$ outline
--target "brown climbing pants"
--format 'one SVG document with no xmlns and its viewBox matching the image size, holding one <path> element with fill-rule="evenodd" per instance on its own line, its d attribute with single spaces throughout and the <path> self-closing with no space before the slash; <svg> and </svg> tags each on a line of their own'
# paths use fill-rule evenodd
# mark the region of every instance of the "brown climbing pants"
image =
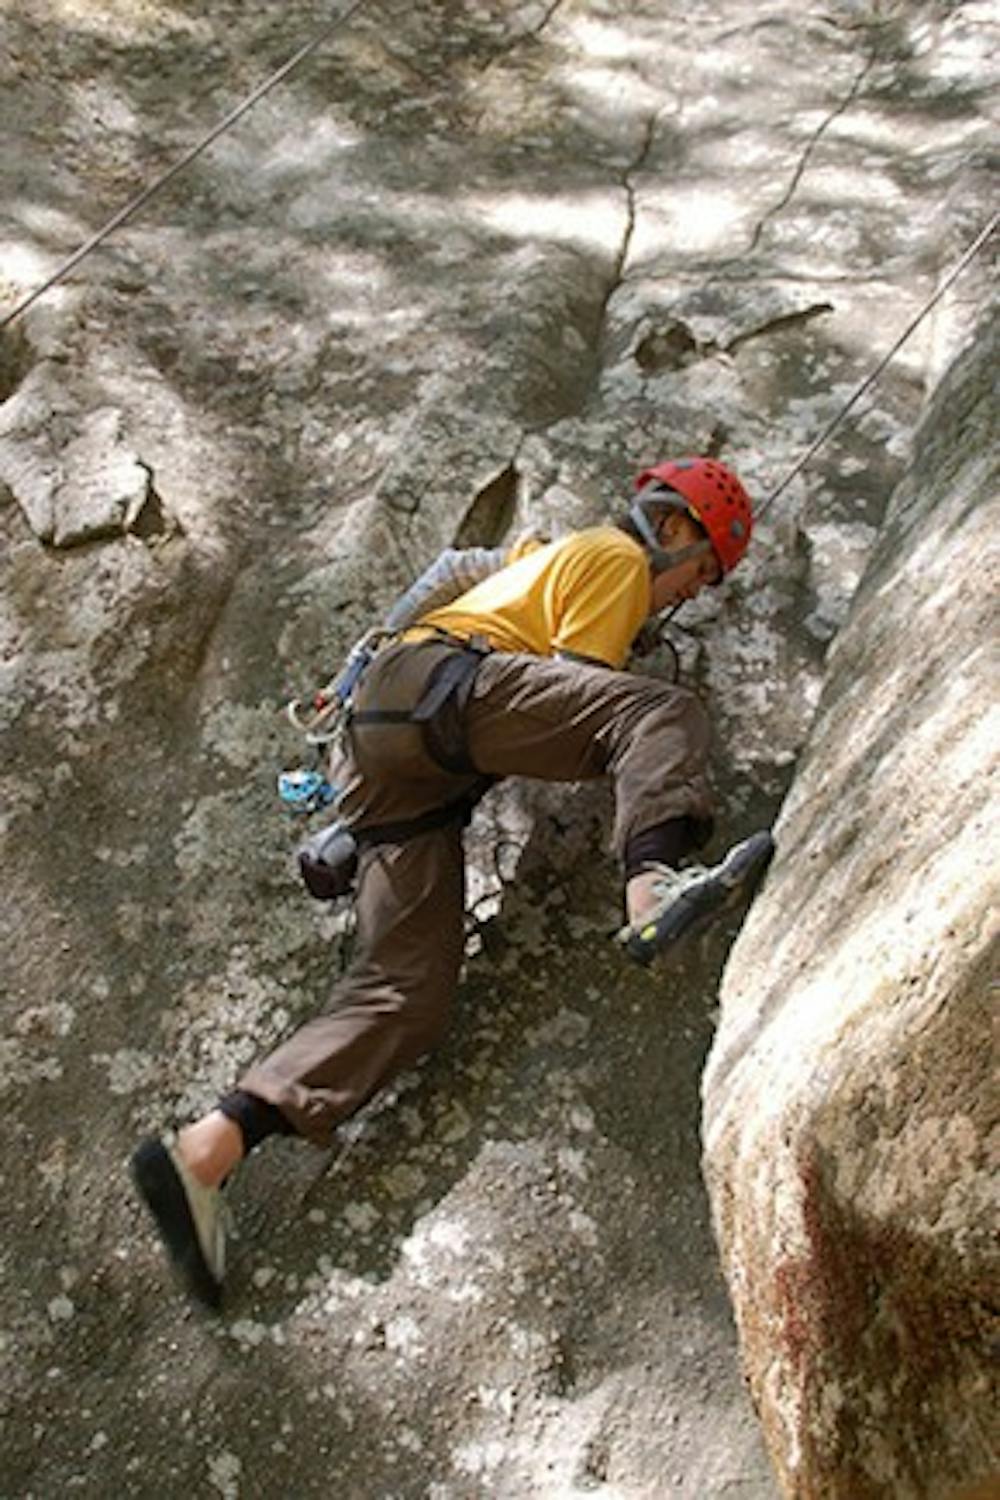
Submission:
<svg viewBox="0 0 1000 1500">
<path fill-rule="evenodd" d="M 238 1088 L 275 1105 L 297 1133 L 323 1146 L 330 1143 L 333 1128 L 435 1044 L 444 1030 L 464 951 L 464 870 L 461 823 L 457 821 L 398 842 L 364 846 L 358 871 L 356 959 L 335 988 L 328 1011 L 308 1022 L 239 1080 Z M 460 720 L 469 757 L 478 774 L 572 782 L 610 776 L 616 801 L 612 846 L 620 858 L 629 837 L 670 818 L 712 815 L 705 773 L 709 725 L 698 698 L 686 689 L 602 667 L 518 654 L 492 653 L 482 659 Z M 341 811 L 356 830 L 419 816 L 468 792 L 480 778 L 443 770 L 429 754 L 422 724 L 392 722 L 355 725 L 349 754 L 333 773 L 345 791 Z M 369 667 L 356 700 L 359 710 L 415 707 L 435 665 L 454 648 L 436 641 L 387 647 Z M 457 728 L 449 705 L 437 730 L 447 739 Z"/>
</svg>

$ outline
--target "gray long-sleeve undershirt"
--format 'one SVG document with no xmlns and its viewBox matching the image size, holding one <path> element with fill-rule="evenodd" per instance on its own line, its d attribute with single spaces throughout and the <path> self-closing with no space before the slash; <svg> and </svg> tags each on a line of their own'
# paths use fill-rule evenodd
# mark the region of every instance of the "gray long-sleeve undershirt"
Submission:
<svg viewBox="0 0 1000 1500">
<path fill-rule="evenodd" d="M 423 615 L 452 602 L 462 594 L 506 565 L 508 552 L 506 548 L 475 547 L 466 549 L 449 548 L 442 552 L 435 560 L 393 604 L 385 618 L 384 628 L 391 633 L 397 633 L 416 623 Z"/>
</svg>

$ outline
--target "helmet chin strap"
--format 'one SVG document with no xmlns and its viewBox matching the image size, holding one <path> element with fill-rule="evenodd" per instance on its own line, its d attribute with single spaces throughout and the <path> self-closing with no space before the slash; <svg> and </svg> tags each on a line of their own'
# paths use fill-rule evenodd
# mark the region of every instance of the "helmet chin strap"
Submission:
<svg viewBox="0 0 1000 1500">
<path fill-rule="evenodd" d="M 690 514 L 686 503 L 681 496 L 675 500 L 661 485 L 651 484 L 644 487 L 637 496 L 629 511 L 629 517 L 639 533 L 649 555 L 654 574 L 663 573 L 681 565 L 690 559 L 702 556 L 713 549 L 711 543 L 707 537 L 675 550 L 668 550 L 661 545 L 657 532 L 646 510 L 646 505 L 653 501 L 685 515 Z"/>
</svg>

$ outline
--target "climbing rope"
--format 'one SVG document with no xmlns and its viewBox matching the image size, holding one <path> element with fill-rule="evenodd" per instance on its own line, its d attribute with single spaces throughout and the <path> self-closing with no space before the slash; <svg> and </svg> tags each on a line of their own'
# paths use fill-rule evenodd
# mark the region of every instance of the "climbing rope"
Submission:
<svg viewBox="0 0 1000 1500">
<path fill-rule="evenodd" d="M 176 162 L 126 204 L 41 284 L 0 320 L 0 333 L 60 281 L 229 129 L 262 98 L 287 77 L 307 58 L 363 8 L 368 0 L 354 0 L 350 5 L 257 87 Z M 871 372 L 858 386 L 780 482 L 757 508 L 758 517 L 763 515 L 807 466 L 876 381 L 927 316 L 986 243 L 997 227 L 1000 217 L 998 212 L 975 238 L 952 269 Z"/>
<path fill-rule="evenodd" d="M 767 496 L 757 510 L 758 517 L 764 514 L 826 443 L 865 394 L 873 385 L 938 302 L 984 246 L 1000 222 L 1000 213 L 996 213 L 971 243 L 933 294 L 925 303 L 871 372 L 859 385 L 777 486 Z"/>
<path fill-rule="evenodd" d="M 1000 223 L 1000 213 L 996 213 L 971 243 L 933 294 L 924 304 L 867 377 L 861 382 L 779 483 L 754 510 L 758 519 L 762 516 L 805 468 L 841 425 L 863 396 L 873 385 L 934 307 L 983 247 Z M 674 680 L 678 679 L 680 668 L 677 651 L 668 638 L 661 635 L 657 643 L 671 649 L 674 661 Z M 662 626 L 670 625 L 683 605 L 682 600 L 666 612 L 662 620 Z"/>
<path fill-rule="evenodd" d="M 308 57 L 363 8 L 368 0 L 355 0 L 342 13 L 301 48 L 226 115 L 217 125 L 162 174 L 125 205 L 38 287 L 28 295 L 0 320 L 0 331 L 6 328 L 55 285 L 61 281 L 119 227 L 176 177 L 192 162 L 227 131 L 262 98 L 287 77 Z"/>
</svg>

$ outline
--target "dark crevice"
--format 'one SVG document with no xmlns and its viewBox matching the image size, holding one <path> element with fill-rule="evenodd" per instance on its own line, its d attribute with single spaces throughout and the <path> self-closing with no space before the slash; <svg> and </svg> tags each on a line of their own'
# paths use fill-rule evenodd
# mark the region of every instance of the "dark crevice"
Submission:
<svg viewBox="0 0 1000 1500">
<path fill-rule="evenodd" d="M 700 449 L 706 457 L 716 458 L 720 457 L 730 439 L 730 429 L 721 421 L 714 424 L 708 436 Z"/>
<path fill-rule="evenodd" d="M 29 372 L 33 362 L 33 351 L 22 327 L 13 327 L 0 333 L 0 404 L 8 400 L 17 390 Z"/>
<path fill-rule="evenodd" d="M 884 31 L 895 25 L 895 18 L 881 20 L 876 17 L 863 17 L 856 19 L 845 19 L 826 14 L 822 14 L 817 17 L 819 22 L 836 30 L 850 33 L 855 32 L 873 33 L 877 31 Z"/>
<path fill-rule="evenodd" d="M 689 326 L 679 319 L 669 319 L 651 328 L 642 336 L 634 350 L 634 357 L 641 370 L 646 374 L 653 374 L 665 370 L 678 370 L 704 357 L 714 351 L 698 341 Z"/>
<path fill-rule="evenodd" d="M 624 283 L 637 217 L 636 190 L 633 179 L 644 167 L 651 153 L 661 112 L 659 111 L 646 120 L 638 152 L 632 162 L 626 166 L 621 179 L 621 185 L 625 195 L 625 221 L 618 249 L 597 315 L 598 335 L 595 341 L 596 372 L 599 377 L 601 348 L 607 320 L 607 312 L 612 298 Z"/>
<path fill-rule="evenodd" d="M 493 547 L 501 544 L 512 523 L 516 507 L 519 475 L 512 461 L 506 465 L 474 496 L 455 532 L 453 542 L 454 547 L 488 546 Z"/>
<path fill-rule="evenodd" d="M 595 299 L 587 305 L 586 345 L 590 352 L 589 369 L 582 372 L 571 406 L 555 415 L 547 414 L 536 422 L 527 424 L 526 432 L 534 435 L 544 431 L 555 421 L 583 412 L 599 383 L 604 365 L 605 343 L 608 309 L 614 295 L 624 284 L 637 218 L 637 193 L 633 178 L 642 170 L 649 158 L 654 144 L 661 111 L 657 111 L 645 121 L 638 149 L 632 161 L 626 165 L 621 175 L 620 184 L 625 196 L 625 219 L 617 249 L 602 289 L 595 285 Z"/>
<path fill-rule="evenodd" d="M 160 496 L 155 488 L 152 468 L 138 460 L 148 477 L 148 482 L 145 497 L 135 514 L 125 523 L 127 532 L 144 541 L 150 541 L 156 538 L 177 535 L 182 529 L 176 519 L 167 513 Z"/>
</svg>

